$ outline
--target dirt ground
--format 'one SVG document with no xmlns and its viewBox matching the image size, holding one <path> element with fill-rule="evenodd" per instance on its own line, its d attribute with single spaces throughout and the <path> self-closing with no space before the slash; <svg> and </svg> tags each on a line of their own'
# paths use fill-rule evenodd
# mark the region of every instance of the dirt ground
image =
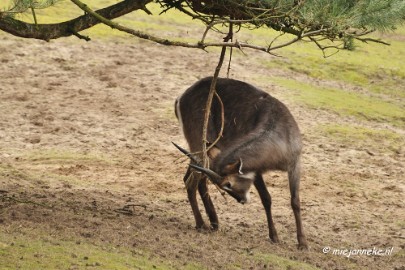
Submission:
<svg viewBox="0 0 405 270">
<path fill-rule="evenodd" d="M 174 269 L 192 262 L 210 269 L 277 269 L 281 267 L 259 258 L 269 253 L 324 269 L 405 269 L 405 199 L 405 163 L 404 148 L 394 152 L 379 149 L 347 146 L 314 131 L 319 124 L 355 122 L 351 117 L 342 118 L 332 112 L 310 109 L 288 98 L 289 92 L 273 83 L 271 76 L 299 77 L 303 75 L 267 68 L 261 65 L 259 59 L 269 57 L 257 52 L 248 52 L 248 56 L 235 55 L 231 76 L 258 86 L 285 102 L 295 116 L 304 136 L 303 172 L 301 190 L 304 226 L 310 246 L 309 252 L 296 250 L 295 222 L 289 203 L 288 183 L 285 173 L 271 172 L 264 176 L 273 198 L 274 220 L 282 243 L 276 245 L 269 242 L 266 219 L 258 195 L 252 189 L 252 203 L 242 206 L 228 197 L 224 198 L 211 186 L 211 192 L 220 220 L 220 229 L 216 233 L 194 230 L 194 220 L 187 198 L 182 178 L 188 163 L 172 145 L 171 140 L 186 146 L 173 112 L 174 99 L 198 79 L 212 74 L 216 64 L 218 53 L 167 47 L 133 39 L 112 41 L 96 40 L 87 43 L 73 38 L 59 40 L 48 43 L 3 36 L 0 46 L 0 225 L 3 233 L 16 233 L 22 228 L 46 231 L 62 240 L 74 238 L 97 244 L 104 243 L 134 250 L 146 250 L 153 259 L 172 262 Z M 322 252 L 327 247 L 342 249 L 393 248 L 393 254 L 386 256 L 346 256 Z M 370 122 L 370 127 L 384 128 L 384 124 Z M 288 265 L 288 270 L 301 268 Z"/>
</svg>

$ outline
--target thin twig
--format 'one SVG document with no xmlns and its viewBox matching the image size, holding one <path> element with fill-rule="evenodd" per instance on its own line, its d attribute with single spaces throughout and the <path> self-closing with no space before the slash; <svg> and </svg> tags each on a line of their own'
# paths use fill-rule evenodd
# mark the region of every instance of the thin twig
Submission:
<svg viewBox="0 0 405 270">
<path fill-rule="evenodd" d="M 81 34 L 73 30 L 71 30 L 72 34 L 80 39 L 86 40 L 87 41 L 91 41 L 91 38 L 88 36 L 81 35 Z"/>
<path fill-rule="evenodd" d="M 302 37 L 300 36 L 298 36 L 293 39 L 285 43 L 272 47 L 268 47 L 267 52 L 269 52 L 270 54 L 271 51 L 279 49 L 290 45 L 297 42 L 298 41 L 302 39 Z"/>
<path fill-rule="evenodd" d="M 364 38 L 356 37 L 354 38 L 365 43 L 371 42 L 378 43 L 390 46 L 391 44 L 379 39 L 368 38 Z"/>
<path fill-rule="evenodd" d="M 211 28 L 214 26 L 214 16 L 212 19 L 212 22 L 208 24 L 207 25 L 205 30 L 201 39 L 200 44 L 203 44 L 205 41 L 206 36 Z"/>
<path fill-rule="evenodd" d="M 41 203 L 33 202 L 35 201 L 25 200 L 20 200 L 15 198 L 14 196 L 2 195 L 0 198 L 5 201 L 12 201 L 16 203 L 30 204 L 43 207 L 50 209 L 54 208 L 51 206 L 46 205 Z"/>
<path fill-rule="evenodd" d="M 36 14 L 34 8 L 31 6 L 30 8 L 32 13 L 35 25 L 38 25 Z"/>
<path fill-rule="evenodd" d="M 322 51 L 324 59 L 332 56 L 338 53 L 341 49 L 339 46 L 342 46 L 342 44 L 338 45 L 328 46 L 322 46 L 315 38 L 311 37 L 309 37 L 310 40 L 316 44 L 318 48 Z M 329 49 L 335 49 L 336 51 L 332 53 L 327 55 L 325 51 Z"/>
<path fill-rule="evenodd" d="M 268 47 L 270 49 L 273 45 L 274 42 L 279 38 L 284 35 L 286 34 L 284 32 L 280 32 L 280 34 L 274 38 L 271 42 Z"/>
</svg>

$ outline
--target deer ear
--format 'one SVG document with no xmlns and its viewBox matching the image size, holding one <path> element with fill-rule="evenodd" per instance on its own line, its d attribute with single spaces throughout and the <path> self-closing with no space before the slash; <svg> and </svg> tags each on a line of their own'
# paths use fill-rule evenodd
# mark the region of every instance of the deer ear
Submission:
<svg viewBox="0 0 405 270">
<path fill-rule="evenodd" d="M 233 163 L 231 163 L 225 166 L 225 169 L 228 174 L 234 173 L 243 174 L 242 170 L 243 164 L 243 162 L 241 158 L 239 160 Z"/>
<path fill-rule="evenodd" d="M 241 157 L 239 160 L 239 163 L 238 174 L 242 175 L 243 174 L 242 170 L 243 166 L 243 162 Z"/>
<path fill-rule="evenodd" d="M 208 153 L 209 158 L 214 159 L 221 153 L 221 151 L 218 147 L 214 146 L 208 151 L 207 155 Z"/>
</svg>

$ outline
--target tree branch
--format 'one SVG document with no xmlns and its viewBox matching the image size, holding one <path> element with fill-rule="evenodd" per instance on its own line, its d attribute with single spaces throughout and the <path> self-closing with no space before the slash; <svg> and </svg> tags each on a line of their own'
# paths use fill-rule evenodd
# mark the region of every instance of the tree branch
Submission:
<svg viewBox="0 0 405 270">
<path fill-rule="evenodd" d="M 363 42 L 375 42 L 387 45 L 384 41 L 371 38 L 362 38 L 373 30 L 362 29 L 350 28 L 342 30 L 334 26 L 311 24 L 306 26 L 300 23 L 298 9 L 303 2 L 299 1 L 287 7 L 286 11 L 277 6 L 262 6 L 258 2 L 252 6 L 244 1 L 219 1 L 207 0 L 203 1 L 191 0 L 156 0 L 164 7 L 170 8 L 174 7 L 195 19 L 202 20 L 207 26 L 200 42 L 190 43 L 170 40 L 129 28 L 112 21 L 112 19 L 122 16 L 135 10 L 141 9 L 150 14 L 145 5 L 153 0 L 122 0 L 118 3 L 99 10 L 95 11 L 79 0 L 70 0 L 85 11 L 85 15 L 76 18 L 68 21 L 54 24 L 32 24 L 15 19 L 9 12 L 0 12 L 0 29 L 13 35 L 26 38 L 34 38 L 48 41 L 52 39 L 74 35 L 81 39 L 90 40 L 87 36 L 80 35 L 79 32 L 100 23 L 143 39 L 164 45 L 203 49 L 204 50 L 208 47 L 233 47 L 241 49 L 248 48 L 265 52 L 271 54 L 274 50 L 282 48 L 307 38 L 322 49 L 330 47 L 322 47 L 319 37 L 323 37 L 333 42 L 337 40 L 341 41 L 350 38 L 359 40 Z M 252 26 L 256 28 L 266 26 L 282 33 L 288 33 L 294 36 L 291 40 L 282 44 L 274 45 L 276 38 L 271 42 L 270 46 L 265 47 L 253 44 L 238 42 L 205 42 L 208 31 L 213 30 L 217 24 L 234 24 L 240 26 Z M 346 49 L 338 45 L 332 47 L 340 49 Z M 224 5 L 231 2 L 230 6 Z"/>
<path fill-rule="evenodd" d="M 53 24 L 34 24 L 28 23 L 15 19 L 3 12 L 0 12 L 0 29 L 13 35 L 25 38 L 32 38 L 49 41 L 49 40 L 74 35 L 81 31 L 92 27 L 101 22 L 96 18 L 90 14 L 86 14 L 71 20 L 65 22 Z M 124 0 L 118 3 L 96 11 L 95 12 L 101 16 L 108 19 L 113 19 L 124 15 L 136 10 L 140 9 L 144 10 L 146 4 L 152 2 L 152 0 Z"/>
</svg>

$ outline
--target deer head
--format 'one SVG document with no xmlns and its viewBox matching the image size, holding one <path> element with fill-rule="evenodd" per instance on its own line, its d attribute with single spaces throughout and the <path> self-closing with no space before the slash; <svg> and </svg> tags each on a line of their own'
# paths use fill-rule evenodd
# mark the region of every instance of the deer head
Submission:
<svg viewBox="0 0 405 270">
<path fill-rule="evenodd" d="M 173 143 L 180 151 L 190 158 L 192 162 L 189 166 L 199 172 L 204 174 L 217 186 L 222 190 L 226 192 L 240 203 L 244 204 L 250 201 L 249 191 L 254 181 L 255 176 L 254 172 L 243 173 L 243 163 L 242 158 L 236 161 L 228 164 L 223 167 L 220 172 L 216 172 L 208 168 L 204 168 L 199 160 L 199 158 L 188 152 L 188 151 L 174 143 Z M 214 160 L 216 156 L 220 154 L 220 149 L 214 147 L 207 153 L 211 160 Z"/>
</svg>

